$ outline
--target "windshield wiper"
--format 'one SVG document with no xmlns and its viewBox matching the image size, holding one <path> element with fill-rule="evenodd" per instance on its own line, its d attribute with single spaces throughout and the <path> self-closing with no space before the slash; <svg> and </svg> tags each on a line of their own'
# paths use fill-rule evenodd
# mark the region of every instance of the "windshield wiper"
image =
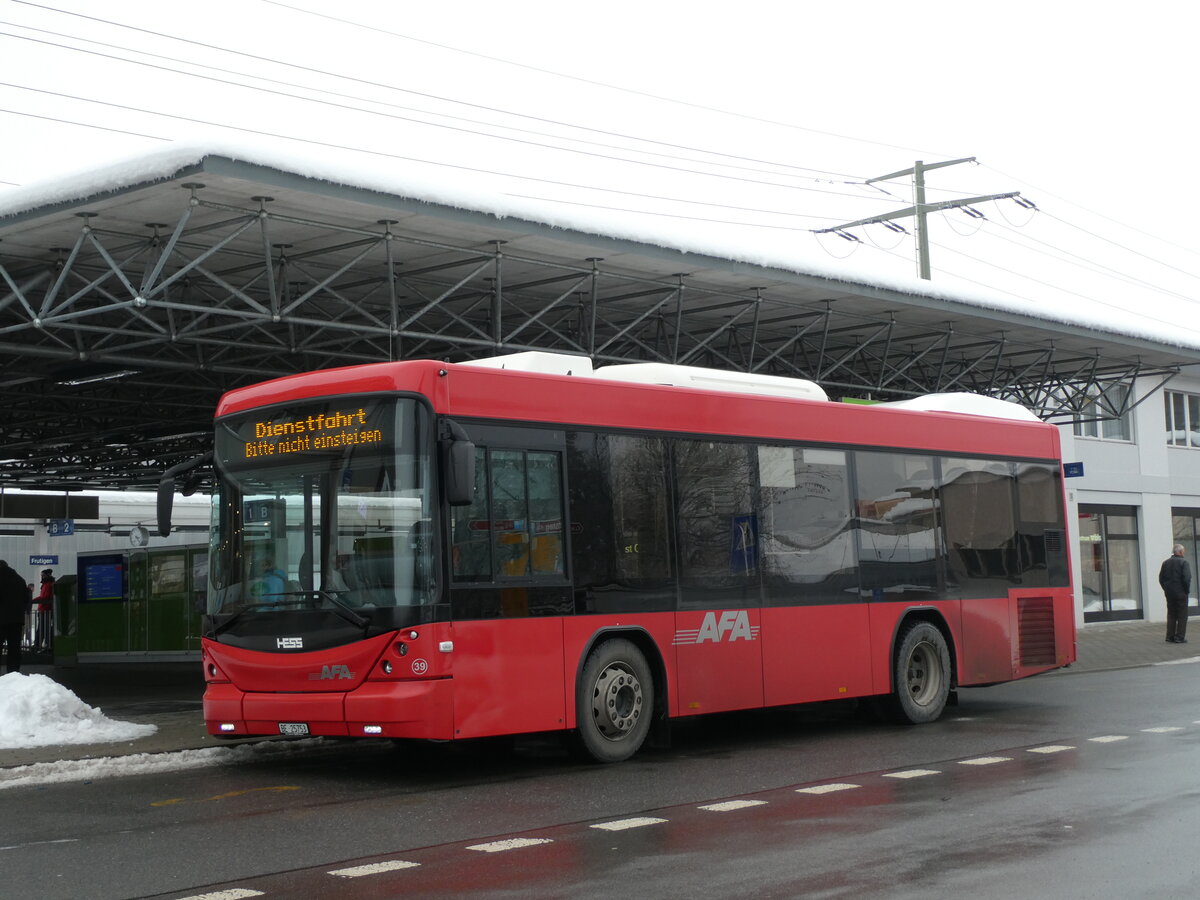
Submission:
<svg viewBox="0 0 1200 900">
<path fill-rule="evenodd" d="M 365 630 L 371 623 L 370 619 L 359 614 L 352 608 L 340 600 L 332 593 L 320 589 L 311 591 L 312 595 L 328 600 L 334 605 L 334 612 L 356 626 Z"/>
<path fill-rule="evenodd" d="M 243 607 L 213 629 L 212 636 L 216 636 L 227 630 L 247 612 L 286 608 L 319 608 L 322 601 L 328 600 L 332 604 L 334 613 L 359 628 L 366 630 L 371 623 L 370 619 L 361 615 L 331 593 L 321 590 L 295 592 L 284 592 L 273 595 L 281 599 L 273 600 L 261 600 Z M 313 600 L 318 601 L 314 606 Z"/>
</svg>

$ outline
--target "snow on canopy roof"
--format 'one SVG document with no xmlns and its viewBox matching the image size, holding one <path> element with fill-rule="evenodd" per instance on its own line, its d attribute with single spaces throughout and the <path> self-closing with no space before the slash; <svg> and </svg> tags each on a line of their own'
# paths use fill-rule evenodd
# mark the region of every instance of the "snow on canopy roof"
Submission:
<svg viewBox="0 0 1200 900">
<path fill-rule="evenodd" d="M 851 291 L 856 287 L 878 289 L 1027 316 L 1036 321 L 1055 322 L 1144 339 L 1172 347 L 1200 350 L 1200 339 L 1190 340 L 1179 330 L 1127 311 L 1090 304 L 1073 307 L 989 291 L 960 288 L 942 289 L 928 281 L 871 272 L 799 250 L 793 232 L 780 237 L 749 235 L 734 226 L 717 227 L 677 220 L 645 221 L 645 214 L 565 206 L 551 201 L 504 194 L 501 176 L 464 168 L 455 171 L 453 181 L 432 177 L 391 157 L 384 158 L 330 149 L 318 152 L 284 149 L 274 144 L 212 142 L 175 143 L 164 149 L 142 153 L 0 192 L 0 226 L 5 218 L 59 204 L 91 200 L 111 192 L 170 179 L 212 156 L 262 166 L 313 180 L 504 218 L 511 218 L 581 233 L 837 281 Z"/>
<path fill-rule="evenodd" d="M 925 395 L 901 401 L 876 404 L 876 407 L 885 407 L 914 410 L 947 412 L 986 416 L 998 418 L 1037 422 L 1041 421 L 1034 413 L 1018 404 L 1000 399 L 966 392 L 951 392 Z"/>
</svg>

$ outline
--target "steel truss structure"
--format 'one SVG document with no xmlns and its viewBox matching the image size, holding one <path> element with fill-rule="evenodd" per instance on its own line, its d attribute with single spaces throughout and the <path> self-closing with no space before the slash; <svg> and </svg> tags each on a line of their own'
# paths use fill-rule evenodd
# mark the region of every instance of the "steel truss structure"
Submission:
<svg viewBox="0 0 1200 900">
<path fill-rule="evenodd" d="M 674 251 L 307 179 L 281 169 L 206 156 L 170 176 L 0 219 L 0 421 L 5 439 L 0 484 L 64 489 L 150 486 L 165 468 L 208 449 L 215 399 L 228 388 L 292 372 L 384 360 L 435 358 L 455 361 L 532 349 L 582 354 L 597 363 L 657 361 L 813 379 L 834 396 L 893 400 L 931 392 L 969 391 L 1016 400 L 1051 421 L 1120 416 L 1183 366 L 1200 361 L 1200 353 L 917 294 Z"/>
</svg>

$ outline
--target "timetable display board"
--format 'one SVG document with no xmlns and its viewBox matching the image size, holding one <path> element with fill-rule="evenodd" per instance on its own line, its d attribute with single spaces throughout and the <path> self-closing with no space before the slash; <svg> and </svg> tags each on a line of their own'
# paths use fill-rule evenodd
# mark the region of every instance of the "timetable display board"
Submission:
<svg viewBox="0 0 1200 900">
<path fill-rule="evenodd" d="M 88 603 L 123 602 L 127 597 L 127 562 L 124 554 L 113 554 L 80 558 L 78 564 L 79 584 L 78 603 Z"/>
</svg>

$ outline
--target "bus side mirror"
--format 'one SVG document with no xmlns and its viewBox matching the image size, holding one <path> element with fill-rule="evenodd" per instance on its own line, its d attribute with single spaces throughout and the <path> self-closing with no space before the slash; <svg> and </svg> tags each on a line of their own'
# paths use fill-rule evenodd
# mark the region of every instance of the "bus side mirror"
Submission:
<svg viewBox="0 0 1200 900">
<path fill-rule="evenodd" d="M 470 440 L 453 440 L 448 447 L 445 474 L 446 494 L 447 502 L 452 506 L 469 506 L 474 500 L 475 476 L 475 446 Z"/>
<path fill-rule="evenodd" d="M 475 472 L 475 446 L 464 429 L 456 422 L 448 419 L 444 422 L 446 430 L 441 438 L 444 486 L 446 501 L 451 506 L 469 506 L 474 500 Z"/>
<path fill-rule="evenodd" d="M 160 536 L 165 537 L 169 536 L 171 529 L 171 520 L 174 492 L 174 478 L 164 474 L 159 483 L 157 494 L 157 529 Z"/>
<path fill-rule="evenodd" d="M 171 519 L 176 480 L 178 476 L 186 472 L 192 472 L 184 487 L 183 493 L 188 496 L 195 491 L 203 481 L 204 473 L 198 470 L 212 462 L 213 452 L 210 452 L 167 469 L 160 478 L 157 495 L 157 530 L 160 536 L 165 537 L 169 536 L 171 529 Z"/>
</svg>

